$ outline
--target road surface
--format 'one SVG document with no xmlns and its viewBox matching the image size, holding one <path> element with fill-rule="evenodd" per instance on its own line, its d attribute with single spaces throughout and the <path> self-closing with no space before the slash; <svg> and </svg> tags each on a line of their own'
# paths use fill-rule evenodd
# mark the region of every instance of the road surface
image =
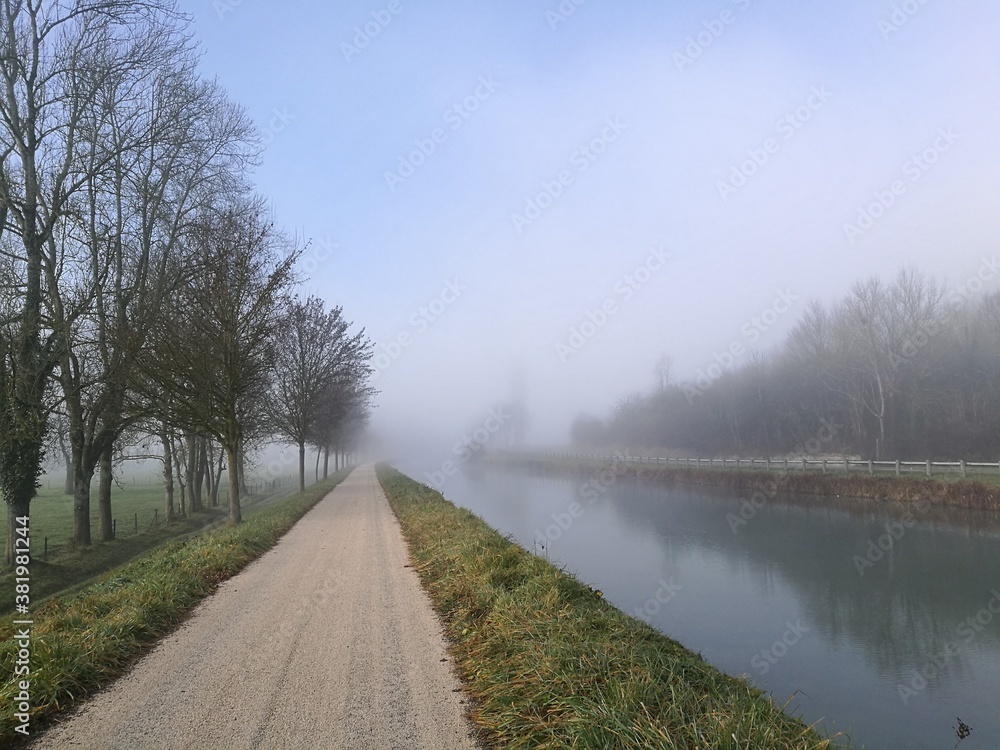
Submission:
<svg viewBox="0 0 1000 750">
<path fill-rule="evenodd" d="M 138 662 L 130 672 L 84 705 L 81 710 L 40 737 L 31 747 L 46 750 L 303 749 L 332 750 L 472 750 L 476 747 L 439 623 L 408 561 L 405 543 L 370 464 L 357 469 L 311 511 L 274 548 L 203 601 L 184 625 Z"/>
</svg>

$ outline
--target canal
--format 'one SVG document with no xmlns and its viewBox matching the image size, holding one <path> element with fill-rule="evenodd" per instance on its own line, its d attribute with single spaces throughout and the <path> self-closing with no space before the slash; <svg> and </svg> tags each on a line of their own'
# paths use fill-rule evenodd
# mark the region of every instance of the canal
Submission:
<svg viewBox="0 0 1000 750">
<path fill-rule="evenodd" d="M 1000 734 L 1000 518 L 958 510 L 891 511 L 874 503 L 830 497 L 768 497 L 698 488 L 669 488 L 594 472 L 572 479 L 523 470 L 467 465 L 440 488 L 448 499 L 477 513 L 492 526 L 600 589 L 615 606 L 644 620 L 729 674 L 744 675 L 793 713 L 831 737 L 840 732 L 855 748 L 941 750 L 954 748 L 957 716 L 973 729 L 959 748 L 997 748 Z M 418 467 L 402 466 L 417 480 L 429 481 Z"/>
</svg>

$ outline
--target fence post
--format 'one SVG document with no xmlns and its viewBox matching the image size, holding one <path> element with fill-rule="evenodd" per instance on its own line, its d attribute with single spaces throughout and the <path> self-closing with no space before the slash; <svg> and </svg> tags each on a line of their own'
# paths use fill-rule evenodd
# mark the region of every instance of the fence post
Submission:
<svg viewBox="0 0 1000 750">
<path fill-rule="evenodd" d="M 930 460 L 926 460 L 926 476 L 931 478 L 932 474 L 931 462 Z"/>
<path fill-rule="evenodd" d="M 964 459 L 963 459 L 959 461 L 960 467 L 961 478 L 966 478 L 966 463 Z"/>
<path fill-rule="evenodd" d="M 844 460 L 844 467 L 845 473 L 849 473 L 850 470 L 849 465 L 849 459 L 845 455 Z"/>
<path fill-rule="evenodd" d="M 786 458 L 784 459 L 783 460 L 783 470 L 786 474 L 788 471 L 788 459 Z"/>
<path fill-rule="evenodd" d="M 822 459 L 822 470 L 823 474 L 827 474 L 827 459 L 823 458 L 825 459 Z"/>
<path fill-rule="evenodd" d="M 873 461 L 870 458 L 868 461 L 868 469 L 869 475 L 873 475 L 874 473 Z"/>
<path fill-rule="evenodd" d="M 900 477 L 901 471 L 900 459 L 896 459 L 895 462 L 895 473 L 896 477 Z"/>
<path fill-rule="evenodd" d="M 807 470 L 807 460 L 804 456 L 802 459 L 802 467 L 803 475 Z"/>
</svg>

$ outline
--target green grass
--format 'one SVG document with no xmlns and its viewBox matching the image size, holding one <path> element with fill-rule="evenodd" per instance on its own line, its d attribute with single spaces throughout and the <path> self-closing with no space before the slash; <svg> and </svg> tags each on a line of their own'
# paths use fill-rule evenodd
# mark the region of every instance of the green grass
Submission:
<svg viewBox="0 0 1000 750">
<path fill-rule="evenodd" d="M 590 588 L 494 531 L 475 515 L 448 502 L 440 494 L 381 464 L 377 472 L 409 545 L 412 561 L 445 623 L 455 662 L 474 700 L 472 718 L 493 742 L 505 748 L 573 748 L 577 750 L 609 750 L 618 748 L 809 749 L 830 747 L 830 742 L 790 716 L 744 680 L 724 674 L 681 645 L 608 604 Z"/>
<path fill-rule="evenodd" d="M 42 558 L 44 541 L 47 537 L 50 557 L 70 545 L 73 529 L 73 497 L 63 493 L 61 488 L 49 488 L 44 485 L 30 505 L 33 553 L 38 559 Z M 114 487 L 112 491 L 112 515 L 117 521 L 117 532 L 119 537 L 135 533 L 136 513 L 140 530 L 145 530 L 153 524 L 154 512 L 161 523 L 164 519 L 164 490 L 162 485 L 129 485 L 122 488 Z M 92 485 L 91 508 L 91 523 L 92 535 L 96 539 L 99 533 L 99 521 L 97 503 L 97 481 Z"/>
<path fill-rule="evenodd" d="M 202 598 L 210 594 L 220 582 L 230 577 L 266 551 L 349 472 L 344 469 L 303 492 L 247 514 L 243 523 L 234 527 L 225 526 L 182 541 L 174 541 L 98 578 L 95 582 L 71 596 L 53 599 L 32 611 L 31 674 L 31 730 L 36 731 L 40 723 L 116 678 L 154 641 L 174 628 Z M 17 741 L 14 701 L 18 689 L 13 677 L 16 654 L 12 616 L 0 620 L 0 660 L 5 681 L 0 687 L 0 746 L 9 747 Z"/>
<path fill-rule="evenodd" d="M 69 545 L 73 530 L 73 497 L 63 493 L 62 482 L 44 475 L 37 497 L 31 502 L 31 526 L 34 557 L 41 559 L 46 536 L 50 556 Z M 121 486 L 115 485 L 112 489 L 112 513 L 117 522 L 117 534 L 119 538 L 135 534 L 137 524 L 139 531 L 154 528 L 154 520 L 160 524 L 164 522 L 165 506 L 163 482 L 127 478 Z M 99 532 L 99 519 L 97 501 L 98 482 L 96 478 L 92 485 L 91 504 L 91 528 L 95 540 Z M 225 477 L 220 493 L 220 507 L 224 509 L 227 502 Z M 175 488 L 175 504 L 179 512 L 180 489 Z M 282 478 L 282 482 L 289 482 L 289 478 Z"/>
<path fill-rule="evenodd" d="M 73 499 L 58 489 L 43 487 L 31 505 L 30 521 L 32 561 L 32 601 L 40 602 L 53 594 L 62 593 L 171 540 L 199 533 L 225 522 L 228 510 L 224 486 L 220 498 L 220 505 L 176 521 L 168 525 L 164 522 L 164 491 L 162 485 L 127 484 L 112 489 L 112 514 L 118 519 L 116 540 L 105 543 L 96 542 L 89 547 L 78 548 L 69 543 L 73 527 Z M 251 515 L 288 495 L 288 485 L 262 491 L 243 500 L 244 516 Z M 0 573 L 0 615 L 12 612 L 14 605 L 14 571 L 5 570 Z M 96 503 L 97 481 L 93 486 L 91 514 L 92 534 L 96 541 L 99 527 Z M 44 553 L 46 536 L 48 540 L 48 556 Z"/>
</svg>

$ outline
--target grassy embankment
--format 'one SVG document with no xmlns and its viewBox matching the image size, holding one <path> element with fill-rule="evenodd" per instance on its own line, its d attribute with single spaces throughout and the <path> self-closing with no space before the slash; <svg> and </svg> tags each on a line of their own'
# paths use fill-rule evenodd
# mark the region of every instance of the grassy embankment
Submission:
<svg viewBox="0 0 1000 750">
<path fill-rule="evenodd" d="M 793 472 L 712 468 L 680 468 L 654 464 L 625 463 L 614 461 L 614 473 L 617 479 L 629 478 L 669 485 L 691 485 L 755 491 L 759 490 L 770 496 L 782 493 L 834 496 L 906 504 L 918 504 L 923 507 L 948 506 L 977 510 L 1000 510 L 1000 484 L 993 483 L 992 478 L 974 479 L 897 477 L 849 473 Z M 514 454 L 494 454 L 488 459 L 547 472 L 574 475 L 585 472 L 590 474 L 609 467 L 609 460 L 555 457 L 527 457 Z"/>
<path fill-rule="evenodd" d="M 721 673 L 696 654 L 603 601 L 595 591 L 499 534 L 470 512 L 453 505 L 436 492 L 381 464 L 377 473 L 407 538 L 413 564 L 445 622 L 457 668 L 475 701 L 472 718 L 494 743 L 506 748 L 576 748 L 580 750 L 621 748 L 806 749 L 830 747 L 830 742 L 791 717 L 745 681 Z"/>
<path fill-rule="evenodd" d="M 174 541 L 98 578 L 95 582 L 69 597 L 55 598 L 32 610 L 31 677 L 32 732 L 37 730 L 41 722 L 119 676 L 146 648 L 181 622 L 194 606 L 223 582 L 268 550 L 310 509 L 350 472 L 343 470 L 284 501 L 248 511 L 241 526 L 221 527 L 182 541 Z M 10 746 L 21 737 L 14 732 L 16 684 L 13 677 L 16 652 L 12 615 L 0 620 L 0 661 L 4 681 L 0 687 L 0 746 Z"/>
<path fill-rule="evenodd" d="M 32 598 L 37 604 L 47 597 L 79 585 L 173 539 L 183 538 L 225 523 L 228 511 L 224 486 L 218 507 L 210 507 L 167 525 L 164 521 L 164 489 L 160 484 L 133 485 L 112 488 L 113 516 L 118 519 L 116 540 L 78 548 L 69 543 L 73 528 L 73 498 L 63 493 L 61 488 L 42 488 L 31 505 L 30 525 L 32 548 Z M 286 486 L 265 489 L 244 500 L 243 507 L 246 514 L 272 504 L 288 494 Z M 0 571 L 0 615 L 12 612 L 14 605 L 14 573 L 10 570 Z M 97 482 L 94 482 L 91 507 L 91 527 L 96 539 L 99 527 L 98 509 L 96 502 Z M 48 539 L 48 554 L 43 550 Z"/>
</svg>

